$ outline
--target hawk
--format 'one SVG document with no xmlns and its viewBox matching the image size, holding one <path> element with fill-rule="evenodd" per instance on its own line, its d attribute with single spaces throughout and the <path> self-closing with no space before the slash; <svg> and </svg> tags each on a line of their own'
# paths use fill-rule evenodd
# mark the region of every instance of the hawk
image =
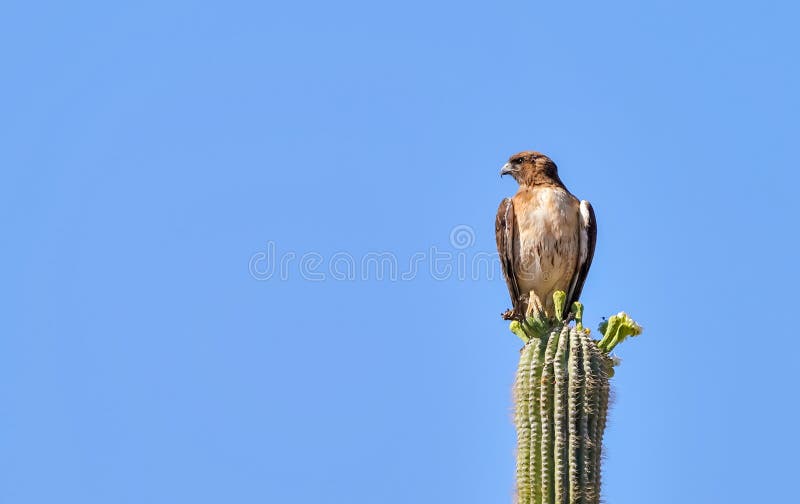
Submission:
<svg viewBox="0 0 800 504">
<path fill-rule="evenodd" d="M 568 191 L 558 176 L 556 164 L 547 156 L 538 152 L 528 151 L 513 155 L 500 171 L 500 175 L 511 175 L 520 185 L 514 197 L 504 199 L 499 206 L 495 226 L 498 253 L 512 302 L 512 309 L 505 312 L 502 318 L 520 320 L 530 315 L 553 318 L 555 314 L 552 294 L 559 289 L 566 293 L 566 310 L 579 299 L 595 250 L 597 231 L 594 211 L 588 201 L 580 201 Z"/>
</svg>

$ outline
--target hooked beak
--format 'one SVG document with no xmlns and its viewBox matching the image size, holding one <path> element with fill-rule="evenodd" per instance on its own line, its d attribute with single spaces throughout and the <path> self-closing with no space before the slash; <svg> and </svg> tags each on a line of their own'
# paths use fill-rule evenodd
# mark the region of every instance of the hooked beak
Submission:
<svg viewBox="0 0 800 504">
<path fill-rule="evenodd" d="M 501 169 L 500 171 L 500 175 L 501 177 L 505 175 L 513 175 L 514 171 L 510 163 L 506 163 Z"/>
</svg>

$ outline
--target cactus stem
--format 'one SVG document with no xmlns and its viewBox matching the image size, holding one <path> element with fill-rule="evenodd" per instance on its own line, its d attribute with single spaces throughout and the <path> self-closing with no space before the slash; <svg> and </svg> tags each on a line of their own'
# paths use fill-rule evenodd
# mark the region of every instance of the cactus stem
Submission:
<svg viewBox="0 0 800 504">
<path fill-rule="evenodd" d="M 579 425 L 583 407 L 583 370 L 581 365 L 582 353 L 581 339 L 578 331 L 571 331 L 570 337 L 569 383 L 568 404 L 570 420 L 569 431 L 569 489 L 570 503 L 575 504 L 582 503 L 582 496 L 581 475 L 583 471 L 581 452 L 581 439 L 579 429 Z"/>
<path fill-rule="evenodd" d="M 595 498 L 598 502 L 600 499 L 600 487 L 602 471 L 603 437 L 603 433 L 606 428 L 606 416 L 608 413 L 608 400 L 609 392 L 608 377 L 606 370 L 605 356 L 598 351 L 595 351 L 592 357 L 592 374 L 597 377 L 597 391 L 595 394 L 595 419 L 594 426 L 595 430 L 592 438 L 595 442 L 594 455 L 594 489 L 597 494 Z"/>
<path fill-rule="evenodd" d="M 531 386 L 529 370 L 533 361 L 533 357 L 536 351 L 533 345 L 526 345 L 523 349 L 520 359 L 514 390 L 514 395 L 516 404 L 515 421 L 517 433 L 517 465 L 516 469 L 517 481 L 528 481 L 530 477 L 530 452 L 531 444 L 530 405 L 529 391 Z M 525 485 L 520 485 L 517 490 L 519 501 L 522 503 L 530 501 L 530 489 Z"/>
<path fill-rule="evenodd" d="M 540 338 L 531 344 L 535 351 L 530 372 L 530 380 L 531 386 L 528 391 L 531 408 L 529 418 L 533 438 L 529 458 L 529 465 L 531 469 L 531 477 L 528 482 L 530 486 L 531 503 L 538 504 L 543 504 L 541 484 L 542 464 L 541 454 L 542 438 L 542 426 L 540 414 L 541 410 L 541 398 L 539 391 L 542 381 L 542 374 L 547 344 L 547 338 Z"/>
<path fill-rule="evenodd" d="M 596 451 L 600 449 L 597 442 L 597 421 L 598 383 L 596 368 L 597 356 L 588 338 L 582 338 L 583 368 L 585 379 L 584 413 L 582 417 L 581 428 L 584 432 L 585 446 L 584 470 L 585 480 L 584 491 L 588 502 L 596 502 L 599 494 L 596 487 Z"/>
<path fill-rule="evenodd" d="M 558 344 L 554 362 L 555 382 L 554 386 L 555 414 L 555 450 L 554 454 L 555 466 L 555 504 L 568 504 L 568 491 L 569 487 L 567 446 L 569 438 L 567 408 L 568 410 L 568 379 L 567 364 L 569 348 L 569 336 L 570 330 L 568 326 L 564 326 L 558 339 Z"/>
<path fill-rule="evenodd" d="M 555 379 L 553 362 L 559 338 L 559 333 L 553 330 L 547 344 L 541 382 L 541 399 L 540 414 L 542 429 L 541 438 L 542 442 L 540 455 L 542 463 L 541 472 L 541 486 L 543 503 L 554 503 L 554 477 L 555 473 L 554 468 L 554 383 Z"/>
</svg>

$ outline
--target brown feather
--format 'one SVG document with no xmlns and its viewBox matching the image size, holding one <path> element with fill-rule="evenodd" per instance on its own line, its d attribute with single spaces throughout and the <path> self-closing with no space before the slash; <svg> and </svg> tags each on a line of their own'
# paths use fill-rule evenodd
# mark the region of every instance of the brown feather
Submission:
<svg viewBox="0 0 800 504">
<path fill-rule="evenodd" d="M 597 241 L 597 227 L 595 215 L 593 208 L 590 203 L 586 201 L 586 206 L 588 210 L 588 221 L 582 224 L 582 237 L 584 233 L 587 239 L 587 256 L 581 264 L 579 256 L 578 268 L 576 275 L 575 285 L 568 297 L 566 305 L 567 309 L 571 308 L 573 302 L 579 301 L 588 273 L 592 263 Z"/>
<path fill-rule="evenodd" d="M 495 226 L 497 248 L 502 269 L 512 302 L 512 310 L 503 314 L 504 319 L 518 319 L 522 317 L 522 308 L 520 304 L 520 292 L 515 271 L 515 259 L 517 255 L 514 250 L 514 245 L 516 237 L 516 225 L 513 201 L 509 198 L 505 198 L 501 203 L 498 209 Z"/>
</svg>

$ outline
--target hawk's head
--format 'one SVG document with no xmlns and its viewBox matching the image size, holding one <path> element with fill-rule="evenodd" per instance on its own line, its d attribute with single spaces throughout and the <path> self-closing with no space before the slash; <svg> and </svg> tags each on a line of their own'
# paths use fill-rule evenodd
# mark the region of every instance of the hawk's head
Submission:
<svg viewBox="0 0 800 504">
<path fill-rule="evenodd" d="M 510 175 L 521 185 L 563 185 L 558 175 L 556 164 L 547 156 L 541 153 L 533 151 L 525 151 L 511 156 L 508 162 L 501 168 L 500 175 Z"/>
</svg>

